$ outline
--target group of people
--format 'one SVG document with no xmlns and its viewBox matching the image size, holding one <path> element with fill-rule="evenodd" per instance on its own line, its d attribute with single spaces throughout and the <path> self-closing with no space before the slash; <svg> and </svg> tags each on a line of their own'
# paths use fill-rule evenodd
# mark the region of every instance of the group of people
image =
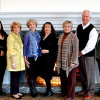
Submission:
<svg viewBox="0 0 100 100">
<path fill-rule="evenodd" d="M 29 19 L 26 24 L 29 29 L 24 38 L 24 47 L 20 36 L 20 32 L 22 27 L 20 23 L 18 22 L 13 22 L 11 25 L 11 32 L 9 36 L 6 33 L 3 29 L 2 23 L 0 21 L 0 97 L 4 96 L 5 94 L 2 90 L 1 88 L 3 80 L 4 73 L 7 65 L 7 68 L 9 72 L 10 70 L 11 86 L 11 95 L 13 98 L 20 99 L 24 96 L 24 94 L 19 92 L 19 85 L 21 72 L 25 70 L 25 64 L 27 68 L 28 82 L 30 89 L 30 95 L 35 98 L 39 95 L 39 94 L 36 88 L 36 82 L 37 76 L 40 76 L 44 78 L 46 83 L 47 89 L 45 93 L 43 95 L 44 97 L 48 97 L 53 95 L 53 93 L 51 89 L 51 85 L 50 80 L 52 79 L 53 69 L 56 59 L 57 61 L 57 72 L 60 76 L 61 80 L 61 95 L 62 97 L 66 97 L 66 100 L 73 100 L 75 96 L 76 75 L 76 70 L 78 65 L 79 66 L 80 78 L 82 85 L 82 90 L 77 94 L 85 94 L 85 95 L 82 100 L 89 100 L 94 97 L 95 82 L 94 78 L 95 62 L 95 48 L 98 37 L 98 34 L 96 29 L 90 22 L 91 16 L 91 12 L 88 10 L 84 10 L 82 14 L 82 19 L 83 23 L 78 26 L 75 35 L 72 31 L 73 25 L 71 21 L 67 20 L 63 23 L 62 28 L 63 26 L 63 33 L 59 35 L 58 39 L 57 40 L 56 33 L 56 32 L 51 22 L 47 22 L 44 24 L 40 33 L 36 30 L 37 25 L 38 25 L 37 21 L 33 19 Z M 100 63 L 99 59 L 98 57 L 97 61 Z M 7 55 L 7 59 L 6 58 Z"/>
</svg>

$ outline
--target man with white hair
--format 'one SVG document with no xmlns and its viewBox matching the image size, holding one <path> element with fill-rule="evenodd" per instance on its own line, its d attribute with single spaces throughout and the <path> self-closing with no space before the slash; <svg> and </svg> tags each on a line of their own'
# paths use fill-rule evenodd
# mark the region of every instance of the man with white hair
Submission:
<svg viewBox="0 0 100 100">
<path fill-rule="evenodd" d="M 84 10 L 82 14 L 82 18 L 83 24 L 78 25 L 77 30 L 77 36 L 79 40 L 79 66 L 80 78 L 82 85 L 82 91 L 78 94 L 86 94 L 86 96 L 82 99 L 85 100 L 89 100 L 94 97 L 95 79 L 94 81 L 94 79 L 95 75 L 94 77 L 95 65 L 95 46 L 97 41 L 98 35 L 98 34 L 95 27 L 90 23 L 91 16 L 91 12 L 88 10 Z"/>
</svg>

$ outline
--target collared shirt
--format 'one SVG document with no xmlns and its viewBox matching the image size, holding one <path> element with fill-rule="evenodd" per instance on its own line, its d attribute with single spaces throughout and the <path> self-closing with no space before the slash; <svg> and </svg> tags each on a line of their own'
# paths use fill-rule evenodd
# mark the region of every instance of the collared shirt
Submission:
<svg viewBox="0 0 100 100">
<path fill-rule="evenodd" d="M 87 54 L 88 53 L 94 49 L 97 41 L 98 36 L 98 32 L 97 32 L 96 28 L 94 28 L 90 31 L 89 38 L 89 39 L 84 49 L 81 51 L 83 55 Z M 84 26 L 82 23 L 83 30 L 89 26 L 90 25 L 90 21 L 88 24 Z"/>
</svg>

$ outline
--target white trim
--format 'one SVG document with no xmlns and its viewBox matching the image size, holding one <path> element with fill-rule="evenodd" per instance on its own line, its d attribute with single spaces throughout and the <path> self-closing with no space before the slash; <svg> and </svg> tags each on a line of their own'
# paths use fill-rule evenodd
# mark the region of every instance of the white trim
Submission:
<svg viewBox="0 0 100 100">
<path fill-rule="evenodd" d="M 26 25 L 27 20 L 30 18 L 36 19 L 38 22 L 37 30 L 41 30 L 42 25 L 46 22 L 48 21 L 52 22 L 53 26 L 54 24 L 55 30 L 62 30 L 62 23 L 66 20 L 71 20 L 73 23 L 73 30 L 76 30 L 77 25 L 82 23 L 81 18 L 81 12 L 58 12 L 60 13 L 56 12 L 57 13 L 51 12 L 39 12 L 41 13 L 37 12 L 39 13 L 27 12 L 0 12 L 0 19 L 2 22 L 4 26 L 4 28 L 5 30 L 10 31 L 10 26 L 13 21 L 19 21 L 22 25 L 23 28 L 21 29 L 26 31 L 27 30 L 28 30 L 27 26 Z M 98 30 L 100 30 L 100 13 L 97 12 L 93 12 L 92 15 L 91 23 L 93 23 L 97 29 Z"/>
</svg>

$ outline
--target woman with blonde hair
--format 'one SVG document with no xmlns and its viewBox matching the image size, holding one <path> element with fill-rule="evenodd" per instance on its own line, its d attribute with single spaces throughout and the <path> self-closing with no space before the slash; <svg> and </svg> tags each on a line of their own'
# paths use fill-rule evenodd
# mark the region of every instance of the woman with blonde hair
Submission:
<svg viewBox="0 0 100 100">
<path fill-rule="evenodd" d="M 58 50 L 57 61 L 57 65 L 58 75 L 60 72 L 61 84 L 61 92 L 62 96 L 67 96 L 66 100 L 72 100 L 75 96 L 75 92 L 76 76 L 76 68 L 78 65 L 78 52 L 79 46 L 78 48 L 79 43 L 78 39 L 76 35 L 72 33 L 72 26 L 73 26 L 72 22 L 67 20 L 67 22 L 66 20 L 63 24 L 63 27 L 64 33 L 59 36 L 58 45 Z"/>
<path fill-rule="evenodd" d="M 11 30 L 10 34 L 7 39 L 7 68 L 9 72 L 10 70 L 11 85 L 11 90 L 12 98 L 19 99 L 21 99 L 22 96 L 25 96 L 23 94 L 19 92 L 19 85 L 21 72 L 25 70 L 25 66 L 23 54 L 23 45 L 20 35 L 19 31 L 20 32 L 22 27 L 20 23 L 18 22 L 13 22 L 11 25 Z"/>
<path fill-rule="evenodd" d="M 27 25 L 29 29 L 29 31 L 25 34 L 24 41 L 24 56 L 25 62 L 27 69 L 27 74 L 29 77 L 28 76 L 28 81 L 30 89 L 30 95 L 35 98 L 36 96 L 37 98 L 38 93 L 36 89 L 36 80 L 38 72 L 38 62 L 41 55 L 40 41 L 41 39 L 40 33 L 36 30 L 37 25 L 37 21 L 34 19 L 30 19 L 27 21 Z"/>
</svg>

